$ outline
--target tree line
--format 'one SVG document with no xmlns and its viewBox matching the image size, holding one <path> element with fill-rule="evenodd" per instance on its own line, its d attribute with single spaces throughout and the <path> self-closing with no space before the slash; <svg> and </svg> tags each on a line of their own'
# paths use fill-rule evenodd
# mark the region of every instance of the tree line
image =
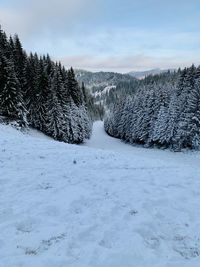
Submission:
<svg viewBox="0 0 200 267">
<path fill-rule="evenodd" d="M 86 91 L 84 85 L 79 86 L 72 68 L 67 70 L 59 63 L 53 62 L 49 55 L 43 56 L 38 56 L 37 53 L 28 55 L 24 50 L 18 36 L 8 38 L 5 32 L 0 27 L 0 116 L 10 120 L 15 120 L 23 127 L 30 126 L 41 131 L 57 140 L 63 141 L 69 143 L 81 143 L 86 138 L 90 137 L 92 125 L 92 110 L 93 104 L 92 99 Z"/>
<path fill-rule="evenodd" d="M 143 144 L 148 147 L 155 146 L 163 148 L 169 148 L 175 151 L 179 151 L 185 148 L 200 149 L 200 67 L 195 67 L 193 64 L 191 67 L 172 73 L 169 72 L 164 74 L 147 77 L 139 87 L 135 95 L 131 95 L 125 98 L 118 99 L 108 113 L 104 123 L 105 129 L 109 135 L 119 138 L 132 144 L 137 143 Z"/>
</svg>

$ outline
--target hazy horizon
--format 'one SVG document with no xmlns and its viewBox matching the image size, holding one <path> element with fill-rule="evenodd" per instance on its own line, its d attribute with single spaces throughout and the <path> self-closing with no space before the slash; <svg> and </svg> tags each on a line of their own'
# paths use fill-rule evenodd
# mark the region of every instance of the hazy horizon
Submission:
<svg viewBox="0 0 200 267">
<path fill-rule="evenodd" d="M 115 71 L 109 70 L 97 70 L 99 69 L 95 70 L 94 69 L 92 70 L 87 69 L 73 68 L 77 71 L 83 71 L 95 73 L 102 72 L 112 72 L 124 74 L 136 73 L 140 74 L 138 73 L 149 72 L 156 71 L 160 72 L 169 70 L 170 71 L 174 71 L 179 69 L 177 68 L 172 69 L 166 68 L 167 69 L 163 68 L 154 68 L 150 69 L 138 70 L 133 70 L 133 69 L 129 71 L 117 71 L 113 70 Z"/>
<path fill-rule="evenodd" d="M 0 4 L 0 23 L 3 29 L 9 34 L 13 34 L 17 33 L 22 41 L 24 49 L 42 54 L 49 53 L 54 60 L 59 60 L 67 67 L 72 66 L 77 69 L 82 69 L 90 71 L 111 71 L 125 73 L 132 71 L 143 71 L 157 68 L 164 69 L 171 69 L 188 66 L 192 64 L 198 65 L 200 61 L 197 57 L 200 52 L 200 40 L 199 29 L 200 25 L 199 16 L 200 5 L 199 1 L 194 0 L 189 2 L 185 0 L 169 1 L 165 2 L 157 0 L 146 0 L 135 1 L 127 0 L 123 1 L 115 0 L 76 0 L 72 1 L 58 0 L 29 1 L 21 0 L 2 0 Z"/>
</svg>

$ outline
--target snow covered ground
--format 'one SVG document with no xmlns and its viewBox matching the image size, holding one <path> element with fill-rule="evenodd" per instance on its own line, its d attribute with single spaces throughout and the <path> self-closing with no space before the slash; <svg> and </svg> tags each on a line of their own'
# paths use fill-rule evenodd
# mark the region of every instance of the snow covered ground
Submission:
<svg viewBox="0 0 200 267">
<path fill-rule="evenodd" d="M 0 126 L 0 257 L 0 267 L 170 267 L 200 267 L 200 153 L 176 153 L 130 146 L 108 136 L 104 133 L 102 123 L 97 121 L 94 126 L 94 135 L 84 146 L 69 145 L 44 138 L 34 134 L 24 135 L 8 126 Z"/>
</svg>

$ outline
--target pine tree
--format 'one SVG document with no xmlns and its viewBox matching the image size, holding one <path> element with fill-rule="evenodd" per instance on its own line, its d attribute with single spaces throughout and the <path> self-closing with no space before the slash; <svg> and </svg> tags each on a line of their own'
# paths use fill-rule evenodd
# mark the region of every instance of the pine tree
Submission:
<svg viewBox="0 0 200 267">
<path fill-rule="evenodd" d="M 15 74 L 15 72 L 14 67 L 12 62 L 5 59 L 6 58 L 1 58 L 1 66 L 3 70 L 2 73 L 4 73 L 3 79 L 5 78 L 4 82 L 2 84 L 0 93 L 1 111 L 1 115 L 7 117 L 11 119 L 16 119 L 21 121 L 22 125 L 26 125 L 27 121 L 26 120 L 26 111 L 23 102 L 23 100 L 20 89 L 20 84 Z"/>
<path fill-rule="evenodd" d="M 166 126 L 166 131 L 165 136 L 166 142 L 172 149 L 177 150 L 177 143 L 176 139 L 177 127 L 179 119 L 179 110 L 177 88 L 174 88 L 174 90 L 172 93 L 171 97 L 167 111 L 166 117 L 168 117 L 168 122 Z"/>
<path fill-rule="evenodd" d="M 16 35 L 15 35 L 13 40 L 11 40 L 10 45 L 12 47 L 12 51 L 14 63 L 15 72 L 18 79 L 21 87 L 21 91 L 24 98 L 24 96 L 26 88 L 25 71 L 27 59 L 27 56 L 25 52 L 22 47 L 21 43 L 18 36 Z"/>
<path fill-rule="evenodd" d="M 91 131 L 91 121 L 88 110 L 88 105 L 92 109 L 95 104 L 91 101 L 92 97 L 87 95 L 84 88 L 79 86 L 72 68 L 68 71 L 59 63 L 54 63 L 48 55 L 39 57 L 36 53 L 28 56 L 23 49 L 18 36 L 10 37 L 8 42 L 6 34 L 0 29 L 0 115 L 7 117 L 10 120 L 19 120 L 23 125 L 27 125 L 26 116 L 27 115 L 28 122 L 31 126 L 48 134 L 57 140 L 73 143 L 78 143 L 83 142 L 85 138 L 89 138 Z"/>
<path fill-rule="evenodd" d="M 153 130 L 152 140 L 154 143 L 167 146 L 167 144 L 166 133 L 169 120 L 168 113 L 168 108 L 166 106 L 162 105 L 158 114 L 158 117 L 154 126 L 154 132 Z"/>
<path fill-rule="evenodd" d="M 133 113 L 132 115 L 133 108 L 132 104 L 133 100 L 131 97 L 127 97 L 127 99 L 123 101 L 125 101 L 123 108 L 121 112 L 120 120 L 118 126 L 118 134 L 121 139 L 125 140 L 130 142 L 131 140 L 132 131 L 130 127 L 132 119 L 133 119 Z"/>
<path fill-rule="evenodd" d="M 67 76 L 67 86 L 69 95 L 71 96 L 74 102 L 77 106 L 79 106 L 83 104 L 83 94 L 81 88 L 80 88 L 78 83 L 75 78 L 75 75 L 72 67 L 69 71 L 68 69 Z"/>
<path fill-rule="evenodd" d="M 148 77 L 143 81 L 134 96 L 133 101 L 126 97 L 126 100 L 122 99 L 116 102 L 106 118 L 104 123 L 106 132 L 111 135 L 125 140 L 131 143 L 136 142 L 142 143 L 149 146 L 155 144 L 164 147 L 169 147 L 179 152 L 182 148 L 191 148 L 200 149 L 200 66 L 196 69 L 193 65 L 192 67 L 173 73 L 168 72 L 164 75 L 160 75 Z"/>
<path fill-rule="evenodd" d="M 33 121 L 32 122 L 35 128 L 36 128 L 44 132 L 47 132 L 47 128 L 46 124 L 48 119 L 47 107 L 47 103 L 49 95 L 50 80 L 47 74 L 46 68 L 45 68 L 43 60 L 40 59 L 40 70 L 39 75 L 37 81 L 37 87 L 34 93 L 35 95 L 34 113 L 32 117 Z"/>
<path fill-rule="evenodd" d="M 63 129 L 63 123 L 62 125 L 63 119 L 63 115 L 62 110 L 57 97 L 56 95 L 56 91 L 54 89 L 54 80 L 52 80 L 51 83 L 50 91 L 48 99 L 46 104 L 47 106 L 48 118 L 46 127 L 47 131 L 47 133 L 55 139 L 61 141 L 64 134 Z"/>
<path fill-rule="evenodd" d="M 193 65 L 192 67 L 184 71 L 181 78 L 182 78 L 179 85 L 181 92 L 179 100 L 179 108 L 180 112 L 179 117 L 179 121 L 177 129 L 177 134 L 175 138 L 176 138 L 178 147 L 180 149 L 182 148 L 191 146 L 190 137 L 190 133 L 192 114 L 191 108 L 188 102 L 189 99 L 191 94 L 194 89 L 194 81 L 195 69 Z"/>
</svg>

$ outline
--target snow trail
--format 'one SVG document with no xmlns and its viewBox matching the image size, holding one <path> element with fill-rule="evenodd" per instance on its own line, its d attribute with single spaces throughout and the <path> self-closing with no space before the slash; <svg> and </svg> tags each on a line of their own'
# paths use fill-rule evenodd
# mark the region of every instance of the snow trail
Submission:
<svg viewBox="0 0 200 267">
<path fill-rule="evenodd" d="M 101 121 L 96 121 L 93 126 L 93 133 L 90 139 L 85 142 L 83 145 L 92 148 L 97 148 L 106 151 L 111 151 L 115 152 L 120 153 L 121 157 L 126 157 L 133 158 L 138 157 L 138 159 L 142 159 L 159 161 L 168 161 L 168 163 L 183 165 L 188 165 L 189 167 L 193 167 L 198 170 L 199 161 L 199 152 L 193 151 L 194 152 L 188 151 L 177 153 L 173 152 L 169 150 L 162 150 L 155 148 L 145 148 L 141 145 L 132 145 L 124 142 L 119 139 L 110 136 L 105 132 L 103 122 Z"/>
<path fill-rule="evenodd" d="M 118 152 L 123 153 L 127 153 L 128 151 L 131 153 L 133 152 L 133 148 L 128 144 L 126 144 L 122 142 L 118 139 L 112 137 L 106 134 L 104 130 L 103 122 L 102 121 L 98 121 L 94 123 L 92 136 L 91 137 L 90 139 L 86 141 L 85 145 L 89 147 L 95 148 L 99 148 L 103 150 L 117 151 Z"/>
</svg>

